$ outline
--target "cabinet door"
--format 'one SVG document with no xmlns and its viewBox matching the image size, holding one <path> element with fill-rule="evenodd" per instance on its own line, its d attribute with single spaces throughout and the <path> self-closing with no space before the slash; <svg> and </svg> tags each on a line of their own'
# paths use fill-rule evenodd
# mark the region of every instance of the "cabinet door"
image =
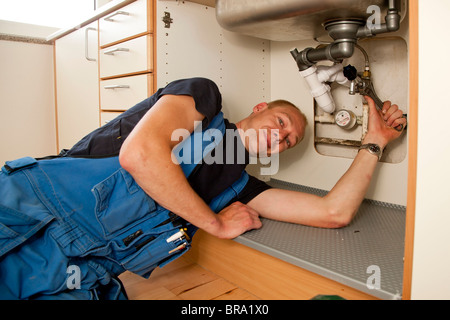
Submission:
<svg viewBox="0 0 450 320">
<path fill-rule="evenodd" d="M 100 118 L 99 111 L 98 63 L 98 23 L 95 22 L 83 28 L 71 33 L 55 42 L 56 87 L 57 107 L 57 118 L 59 149 L 70 148 L 86 134 L 99 127 Z"/>
</svg>

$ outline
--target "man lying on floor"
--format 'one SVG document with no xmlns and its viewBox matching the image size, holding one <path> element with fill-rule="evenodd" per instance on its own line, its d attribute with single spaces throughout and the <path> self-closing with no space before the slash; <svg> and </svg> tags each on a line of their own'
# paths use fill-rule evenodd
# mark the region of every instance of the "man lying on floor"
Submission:
<svg viewBox="0 0 450 320">
<path fill-rule="evenodd" d="M 198 228 L 220 238 L 231 239 L 249 230 L 261 227 L 260 217 L 325 228 L 338 228 L 349 224 L 361 204 L 382 151 L 387 144 L 401 135 L 394 127 L 407 125 L 402 113 L 396 105 L 386 102 L 382 111 L 377 110 L 372 100 L 367 98 L 370 108 L 368 130 L 361 149 L 348 170 L 325 197 L 273 188 L 246 173 L 245 169 L 251 158 L 258 156 L 272 157 L 300 143 L 304 136 L 307 122 L 302 112 L 288 101 L 280 100 L 256 105 L 249 116 L 234 124 L 225 119 L 221 111 L 221 94 L 213 82 L 202 77 L 175 81 L 84 138 L 71 149 L 63 151 L 60 156 L 37 160 L 29 157 L 7 162 L 0 172 L 0 299 L 118 299 L 127 297 L 117 276 L 127 270 L 147 278 L 155 267 L 162 266 L 189 250 L 192 237 Z"/>
</svg>

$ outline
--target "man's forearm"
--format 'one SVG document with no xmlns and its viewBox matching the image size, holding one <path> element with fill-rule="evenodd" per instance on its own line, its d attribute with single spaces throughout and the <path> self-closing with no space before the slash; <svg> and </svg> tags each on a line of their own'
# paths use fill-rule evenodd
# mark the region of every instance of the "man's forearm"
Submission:
<svg viewBox="0 0 450 320">
<path fill-rule="evenodd" d="M 265 191 L 249 202 L 249 205 L 257 211 L 264 217 L 276 220 L 324 228 L 339 228 L 347 225 L 352 219 L 356 213 L 368 189 L 374 171 L 377 163 L 377 157 L 363 150 L 361 150 L 347 171 L 325 197 L 320 197 L 312 194 L 295 191 L 274 188 Z"/>
<path fill-rule="evenodd" d="M 341 219 L 344 225 L 348 224 L 352 220 L 363 200 L 370 185 L 374 171 L 378 161 L 377 156 L 374 155 L 365 150 L 360 150 L 350 167 L 332 189 L 324 198 L 328 202 L 328 206 L 333 207 L 337 216 Z"/>
</svg>

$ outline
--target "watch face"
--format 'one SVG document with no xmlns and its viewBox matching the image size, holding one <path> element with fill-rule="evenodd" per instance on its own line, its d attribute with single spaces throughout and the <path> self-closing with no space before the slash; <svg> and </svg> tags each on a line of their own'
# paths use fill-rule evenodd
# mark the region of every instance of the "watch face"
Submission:
<svg viewBox="0 0 450 320">
<path fill-rule="evenodd" d="M 376 145 L 373 144 L 369 146 L 369 150 L 375 153 L 379 153 L 380 151 L 380 147 L 377 145 Z"/>
</svg>

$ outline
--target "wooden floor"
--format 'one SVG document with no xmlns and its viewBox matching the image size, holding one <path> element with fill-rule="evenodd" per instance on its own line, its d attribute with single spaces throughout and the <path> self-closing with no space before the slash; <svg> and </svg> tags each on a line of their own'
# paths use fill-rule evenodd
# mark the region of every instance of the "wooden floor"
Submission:
<svg viewBox="0 0 450 320">
<path fill-rule="evenodd" d="M 123 273 L 120 278 L 124 285 L 127 293 L 130 300 L 259 300 L 259 298 L 228 281 L 206 270 L 195 263 L 191 262 L 181 257 L 162 268 L 155 269 L 149 279 L 146 279 L 129 272 Z"/>
</svg>

